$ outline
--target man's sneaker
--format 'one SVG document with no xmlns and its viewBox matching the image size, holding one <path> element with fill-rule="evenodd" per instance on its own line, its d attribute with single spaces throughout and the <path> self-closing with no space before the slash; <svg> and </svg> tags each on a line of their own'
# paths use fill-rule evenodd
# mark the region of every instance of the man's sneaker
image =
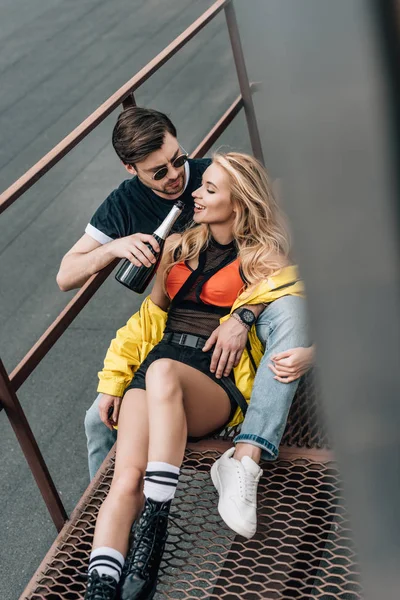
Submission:
<svg viewBox="0 0 400 600">
<path fill-rule="evenodd" d="M 95 568 L 88 576 L 88 580 L 87 587 L 84 599 L 87 600 L 115 600 L 117 597 L 117 581 L 113 577 L 106 575 L 100 576 Z"/>
<path fill-rule="evenodd" d="M 122 586 L 122 600 L 151 600 L 156 592 L 157 577 L 167 537 L 168 518 L 171 501 L 161 503 L 148 498 L 145 503 L 144 508 L 136 527 L 133 540 L 133 544 L 124 568 L 125 577 Z"/>
<path fill-rule="evenodd" d="M 218 510 L 221 517 L 230 528 L 237 533 L 249 539 L 256 533 L 257 525 L 257 486 L 263 471 L 250 457 L 245 456 L 239 461 L 232 458 L 235 448 L 231 448 L 222 455 L 213 465 L 211 469 L 211 476 L 213 483 L 219 494 Z"/>
</svg>

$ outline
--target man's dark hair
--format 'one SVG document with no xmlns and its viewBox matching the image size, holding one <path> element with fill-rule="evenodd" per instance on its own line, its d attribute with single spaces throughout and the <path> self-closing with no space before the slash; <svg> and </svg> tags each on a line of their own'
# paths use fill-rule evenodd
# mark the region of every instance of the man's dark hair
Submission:
<svg viewBox="0 0 400 600">
<path fill-rule="evenodd" d="M 137 107 L 131 107 L 122 111 L 119 116 L 113 131 L 112 142 L 114 148 L 119 158 L 124 164 L 133 166 L 138 162 L 142 161 L 153 152 L 160 149 L 164 142 L 166 131 L 175 137 L 177 134 L 176 129 L 168 117 L 164 114 L 156 110 Z"/>
</svg>

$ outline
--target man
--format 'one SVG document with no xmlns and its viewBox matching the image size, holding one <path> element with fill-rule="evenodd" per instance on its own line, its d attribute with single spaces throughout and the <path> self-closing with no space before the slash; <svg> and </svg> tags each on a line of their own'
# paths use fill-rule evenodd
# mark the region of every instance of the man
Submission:
<svg viewBox="0 0 400 600">
<path fill-rule="evenodd" d="M 172 202 L 179 198 L 185 203 L 185 207 L 172 232 L 181 231 L 190 222 L 193 212 L 192 192 L 200 186 L 203 173 L 210 163 L 209 159 L 188 159 L 177 140 L 175 128 L 167 116 L 157 111 L 132 106 L 119 115 L 112 137 L 113 146 L 125 168 L 133 177 L 114 190 L 97 210 L 86 228 L 86 233 L 63 258 L 57 278 L 60 289 L 66 291 L 83 285 L 89 277 L 106 266 L 116 258 L 128 258 L 134 265 L 149 265 L 156 260 L 144 243 L 149 242 L 155 250 L 159 249 L 156 241 L 151 235 L 170 210 Z M 228 375 L 240 356 L 246 344 L 248 329 L 255 322 L 258 336 L 266 349 L 257 373 L 250 405 L 240 435 L 235 438 L 236 447 L 223 455 L 213 467 L 213 477 L 220 495 L 219 510 L 222 517 L 232 529 L 247 537 L 254 535 L 256 528 L 256 489 L 262 472 L 258 465 L 261 457 L 268 460 L 276 458 L 291 403 L 298 385 L 298 379 L 312 364 L 312 349 L 304 347 L 309 345 L 306 325 L 304 299 L 286 295 L 268 306 L 254 305 L 242 308 L 213 332 L 203 349 L 214 348 L 211 369 L 219 377 Z M 117 437 L 113 425 L 117 422 L 121 397 L 101 393 L 86 414 L 85 425 L 88 447 L 90 477 L 94 476 Z"/>
</svg>

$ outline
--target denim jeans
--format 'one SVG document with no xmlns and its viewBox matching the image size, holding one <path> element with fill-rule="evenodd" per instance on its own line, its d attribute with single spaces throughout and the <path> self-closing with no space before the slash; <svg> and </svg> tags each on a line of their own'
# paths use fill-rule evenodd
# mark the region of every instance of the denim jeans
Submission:
<svg viewBox="0 0 400 600">
<path fill-rule="evenodd" d="M 298 385 L 298 381 L 287 384 L 276 381 L 273 373 L 268 367 L 271 355 L 299 346 L 309 346 L 305 302 L 301 297 L 285 296 L 270 304 L 259 317 L 256 324 L 257 335 L 266 349 L 258 369 L 255 380 L 250 404 L 240 433 L 233 442 L 246 442 L 262 448 L 262 458 L 272 460 L 277 457 L 280 441 L 283 434 L 291 404 Z M 116 431 L 112 431 L 105 426 L 100 419 L 98 406 L 101 393 L 87 412 L 85 419 L 90 477 L 93 478 L 116 439 Z"/>
<path fill-rule="evenodd" d="M 111 430 L 101 421 L 99 411 L 99 404 L 102 394 L 99 394 L 92 405 L 86 413 L 84 424 L 87 441 L 88 459 L 90 479 L 94 477 L 116 440 L 117 436 L 117 430 Z"/>
<path fill-rule="evenodd" d="M 261 314 L 256 323 L 257 335 L 265 348 L 264 354 L 257 371 L 254 383 L 249 407 L 239 435 L 235 436 L 234 443 L 245 442 L 258 446 L 262 451 L 262 458 L 266 460 L 274 460 L 277 456 L 280 443 L 285 427 L 291 404 L 298 386 L 299 380 L 289 383 L 281 383 L 274 379 L 274 374 L 268 367 L 271 356 L 283 351 L 297 347 L 306 347 L 310 345 L 306 314 L 305 300 L 299 297 L 291 296 L 285 296 L 271 303 Z"/>
</svg>

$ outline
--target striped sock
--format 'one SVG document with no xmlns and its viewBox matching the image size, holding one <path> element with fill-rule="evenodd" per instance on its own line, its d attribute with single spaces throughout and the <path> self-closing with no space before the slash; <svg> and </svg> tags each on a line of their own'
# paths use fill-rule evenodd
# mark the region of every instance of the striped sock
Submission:
<svg viewBox="0 0 400 600">
<path fill-rule="evenodd" d="M 118 582 L 121 576 L 123 565 L 124 567 L 124 556 L 118 551 L 109 547 L 100 547 L 94 550 L 93 550 L 90 556 L 89 566 L 88 570 L 89 574 L 94 570 L 96 570 L 100 576 L 105 575 L 111 576 Z"/>
<path fill-rule="evenodd" d="M 144 480 L 144 493 L 145 497 L 160 502 L 165 502 L 173 499 L 177 487 L 180 470 L 178 467 L 164 462 L 153 461 L 148 463 Z"/>
</svg>

